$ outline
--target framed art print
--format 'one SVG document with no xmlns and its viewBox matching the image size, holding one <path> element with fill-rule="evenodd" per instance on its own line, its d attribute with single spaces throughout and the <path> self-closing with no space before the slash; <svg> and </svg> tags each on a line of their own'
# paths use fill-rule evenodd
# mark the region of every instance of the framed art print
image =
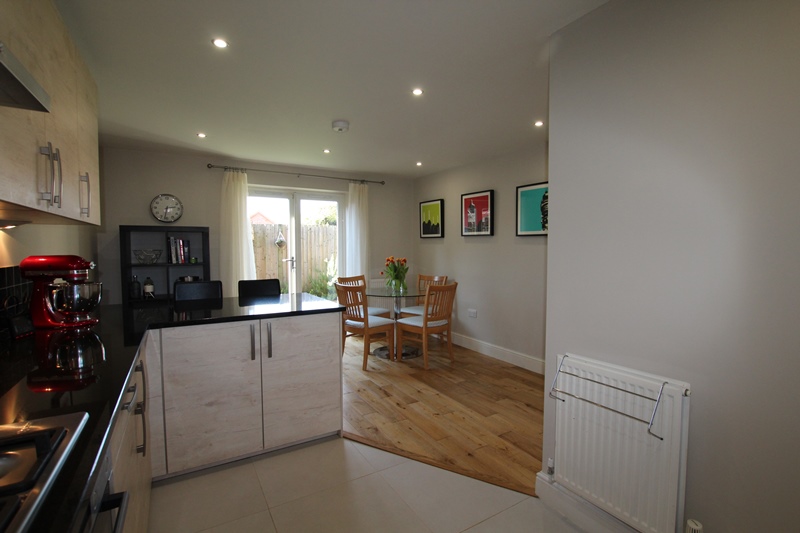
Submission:
<svg viewBox="0 0 800 533">
<path fill-rule="evenodd" d="M 494 235 L 493 208 L 493 190 L 477 192 L 461 195 L 461 236 L 471 236 Z"/>
<path fill-rule="evenodd" d="M 548 200 L 549 184 L 546 182 L 534 184 L 521 186 L 517 186 L 516 217 L 516 236 L 548 235 Z"/>
<path fill-rule="evenodd" d="M 420 202 L 420 238 L 444 238 L 444 200 L 442 199 Z"/>
</svg>

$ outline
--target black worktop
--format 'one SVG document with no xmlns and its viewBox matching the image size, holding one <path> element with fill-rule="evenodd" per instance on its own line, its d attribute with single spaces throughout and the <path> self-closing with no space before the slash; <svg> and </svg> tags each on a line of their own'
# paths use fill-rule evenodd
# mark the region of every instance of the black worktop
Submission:
<svg viewBox="0 0 800 533">
<path fill-rule="evenodd" d="M 0 344 L 0 425 L 80 411 L 90 413 L 87 424 L 31 527 L 31 531 L 51 532 L 66 531 L 82 509 L 85 501 L 84 489 L 94 473 L 96 461 L 105 449 L 111 430 L 112 414 L 116 412 L 144 330 L 148 329 L 332 312 L 340 312 L 343 308 L 337 303 L 305 294 L 295 294 L 249 301 L 232 298 L 200 303 L 178 311 L 171 305 L 161 302 L 145 303 L 138 309 L 124 308 L 120 305 L 101 305 L 96 314 L 100 322 L 87 333 L 100 339 L 105 351 L 105 360 L 93 365 L 90 378 L 81 389 L 43 392 L 41 386 L 34 385 L 33 378 L 49 357 L 43 351 L 45 331 Z"/>
</svg>

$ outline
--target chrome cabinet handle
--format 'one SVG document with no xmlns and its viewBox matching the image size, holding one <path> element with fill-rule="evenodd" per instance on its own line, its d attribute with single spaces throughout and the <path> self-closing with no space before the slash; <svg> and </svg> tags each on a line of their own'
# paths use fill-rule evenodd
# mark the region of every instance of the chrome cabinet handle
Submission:
<svg viewBox="0 0 800 533">
<path fill-rule="evenodd" d="M 122 533 L 124 526 L 127 511 L 129 496 L 128 490 L 124 492 L 111 494 L 104 497 L 99 508 L 99 512 L 107 512 L 118 508 L 117 516 L 114 524 L 113 533 Z"/>
<path fill-rule="evenodd" d="M 250 324 L 251 350 L 251 360 L 255 361 L 256 357 L 256 352 L 255 329 L 255 324 Z"/>
<path fill-rule="evenodd" d="M 91 187 L 89 174 L 88 172 L 80 175 L 79 178 L 80 182 L 86 183 L 86 207 L 83 207 L 82 197 L 79 190 L 80 215 L 90 216 L 91 200 Z"/>
<path fill-rule="evenodd" d="M 48 142 L 47 146 L 40 147 L 40 154 L 47 156 L 49 165 L 49 177 L 50 184 L 49 189 L 42 193 L 41 194 L 41 199 L 47 202 L 51 207 L 54 203 L 54 199 L 55 179 L 55 162 L 53 148 L 51 142 Z"/>
<path fill-rule="evenodd" d="M 144 363 L 144 359 L 140 359 L 134 369 L 135 372 L 139 372 L 142 374 L 143 392 L 143 399 L 141 403 L 143 412 L 145 411 L 145 409 L 147 398 L 147 382 Z"/>
<path fill-rule="evenodd" d="M 142 427 L 143 443 L 136 446 L 136 452 L 141 453 L 144 458 L 146 456 L 147 438 L 147 426 L 145 418 L 145 412 L 144 401 L 137 403 L 134 413 L 136 415 L 140 415 L 142 422 Z"/>
<path fill-rule="evenodd" d="M 57 204 L 59 209 L 62 207 L 63 187 L 63 179 L 62 162 L 60 154 L 60 149 L 56 148 L 55 158 L 54 158 L 57 163 L 58 171 L 59 187 L 59 191 L 58 195 L 53 197 L 53 203 Z"/>
<path fill-rule="evenodd" d="M 272 345 L 272 326 L 271 322 L 267 322 L 268 342 L 268 358 L 272 358 L 273 354 Z"/>
</svg>

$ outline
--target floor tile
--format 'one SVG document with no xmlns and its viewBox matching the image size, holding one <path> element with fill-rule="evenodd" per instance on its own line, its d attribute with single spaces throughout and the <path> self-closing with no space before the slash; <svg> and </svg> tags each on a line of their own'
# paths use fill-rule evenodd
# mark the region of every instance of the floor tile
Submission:
<svg viewBox="0 0 800 533">
<path fill-rule="evenodd" d="M 430 531 L 423 522 L 409 507 L 380 475 L 375 473 L 273 508 L 271 511 L 278 533 L 312 533 L 316 532 L 335 533 L 429 533 Z"/>
<path fill-rule="evenodd" d="M 564 519 L 548 508 L 536 498 L 529 497 L 523 501 L 467 530 L 465 533 L 494 533 L 498 532 L 509 533 L 580 533 L 580 530 L 574 527 Z"/>
<path fill-rule="evenodd" d="M 351 443 L 376 471 L 378 471 L 393 467 L 408 461 L 405 457 L 387 452 L 380 449 L 353 441 Z"/>
<path fill-rule="evenodd" d="M 512 507 L 530 496 L 463 476 L 418 462 L 409 461 L 379 473 L 434 533 L 457 533 Z"/>
<path fill-rule="evenodd" d="M 152 489 L 149 533 L 197 532 L 267 510 L 267 505 L 253 465 L 247 462 L 239 462 L 233 464 L 215 468 L 169 480 L 158 484 Z"/>
<path fill-rule="evenodd" d="M 259 479 L 270 508 L 341 484 L 375 472 L 375 470 L 362 454 L 358 452 L 351 442 L 341 438 L 333 438 L 310 445 L 290 449 L 286 451 L 253 459 L 252 464 Z"/>
<path fill-rule="evenodd" d="M 277 533 L 269 511 L 262 512 L 247 516 L 219 526 L 204 530 L 199 533 Z"/>
</svg>

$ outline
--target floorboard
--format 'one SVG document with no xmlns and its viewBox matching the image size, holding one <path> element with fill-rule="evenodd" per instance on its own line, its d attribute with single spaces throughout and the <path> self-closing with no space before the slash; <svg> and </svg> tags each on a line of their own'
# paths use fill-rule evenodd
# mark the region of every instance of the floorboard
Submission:
<svg viewBox="0 0 800 533">
<path fill-rule="evenodd" d="M 347 438 L 455 472 L 534 496 L 535 476 L 541 468 L 544 376 L 454 345 L 455 363 L 450 363 L 445 344 L 434 338 L 430 340 L 429 370 L 423 370 L 421 357 L 392 362 L 370 355 L 367 372 L 362 371 L 363 343 L 360 337 L 348 337 L 343 357 L 344 434 Z M 373 343 L 373 349 L 383 343 Z"/>
</svg>

